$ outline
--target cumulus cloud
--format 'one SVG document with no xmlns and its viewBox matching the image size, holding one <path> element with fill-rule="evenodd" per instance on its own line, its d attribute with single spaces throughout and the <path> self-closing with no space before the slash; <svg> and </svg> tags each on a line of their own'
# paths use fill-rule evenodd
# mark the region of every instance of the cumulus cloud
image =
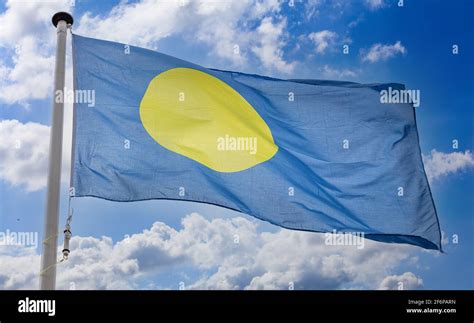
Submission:
<svg viewBox="0 0 474 323">
<path fill-rule="evenodd" d="M 282 2 L 276 0 L 266 1 L 175 1 L 143 0 L 136 3 L 121 3 L 113 8 L 107 15 L 100 16 L 87 13 L 80 19 L 78 33 L 89 36 L 123 42 L 135 45 L 156 48 L 160 40 L 171 36 L 178 35 L 191 42 L 200 42 L 208 45 L 211 49 L 210 53 L 236 66 L 241 67 L 247 63 L 249 54 L 254 54 L 266 68 L 271 68 L 279 72 L 287 73 L 292 70 L 293 64 L 286 62 L 283 58 L 283 49 L 286 44 L 284 29 L 286 25 L 286 20 L 276 14 L 281 10 Z M 253 25 L 259 26 L 256 30 Z"/>
<path fill-rule="evenodd" d="M 150 228 L 114 243 L 110 237 L 73 237 L 71 241 L 71 255 L 69 260 L 58 265 L 58 288 L 63 289 L 75 288 L 80 289 L 130 289 L 143 288 L 143 284 L 177 289 L 182 279 L 187 289 L 287 289 L 293 287 L 297 289 L 374 289 L 380 286 L 389 286 L 386 276 L 395 269 L 402 260 L 412 262 L 414 246 L 383 244 L 367 240 L 363 249 L 340 246 L 325 246 L 323 234 L 293 231 L 282 229 L 275 232 L 259 232 L 257 221 L 251 221 L 242 217 L 209 220 L 198 214 L 194 213 L 182 218 L 182 227 L 178 230 L 160 222 L 155 222 Z M 30 250 L 16 246 L 5 246 L 0 249 L 0 289 L 38 288 L 37 273 L 40 257 Z M 197 278 L 181 277 L 166 284 L 153 280 L 159 273 L 169 277 L 185 268 L 194 268 L 198 273 Z M 21 262 L 29 265 L 20 267 Z"/>
<path fill-rule="evenodd" d="M 13 56 L 14 67 L 10 68 L 4 67 L 3 75 L 0 74 L 0 100 L 8 104 L 19 103 L 26 105 L 27 101 L 35 99 L 43 99 L 49 96 L 52 92 L 52 77 L 54 69 L 54 56 L 44 56 L 38 53 L 38 45 L 36 40 L 31 37 L 25 37 L 17 41 L 18 48 Z"/>
<path fill-rule="evenodd" d="M 383 290 L 415 290 L 423 288 L 423 280 L 415 275 L 414 273 L 410 272 L 406 272 L 401 275 L 390 275 L 384 278 L 380 285 L 378 289 Z"/>
<path fill-rule="evenodd" d="M 316 52 L 319 54 L 323 54 L 327 49 L 334 45 L 337 35 L 335 32 L 328 30 L 322 30 L 324 31 L 314 32 L 309 34 L 308 36 L 310 40 L 314 42 Z"/>
<path fill-rule="evenodd" d="M 467 150 L 463 152 L 456 152 L 448 153 L 438 152 L 437 150 L 433 149 L 429 155 L 423 155 L 423 159 L 424 165 L 427 175 L 429 181 L 432 182 L 446 176 L 469 169 L 474 167 L 474 157 L 471 151 Z"/>
<path fill-rule="evenodd" d="M 381 246 L 377 243 L 367 242 L 365 248 L 358 251 L 345 247 L 329 247 L 324 244 L 324 235 L 315 233 L 291 231 L 283 229 L 275 233 L 261 233 L 256 241 L 252 241 L 250 246 L 250 253 L 243 257 L 225 257 L 216 272 L 195 282 L 190 288 L 209 289 L 227 288 L 236 289 L 287 289 L 291 287 L 298 289 L 366 289 L 376 288 L 373 282 L 380 282 L 384 276 L 383 272 L 393 270 L 401 260 L 410 258 L 410 252 L 413 248 L 405 246 Z"/>
<path fill-rule="evenodd" d="M 36 253 L 35 249 L 18 245 L 12 246 L 8 246 L 0 245 L 0 289 L 5 290 L 28 289 L 37 289 L 39 285 L 38 276 L 40 265 L 40 258 Z"/>
<path fill-rule="evenodd" d="M 186 18 L 186 8 L 189 4 L 187 0 L 182 2 L 175 1 L 143 0 L 135 3 L 122 2 L 112 8 L 110 12 L 104 15 L 94 15 L 90 12 L 86 12 L 79 20 L 79 26 L 77 30 L 78 34 L 84 34 L 99 38 L 127 43 L 139 46 L 150 46 L 155 44 L 161 39 L 181 30 L 189 22 Z"/>
<path fill-rule="evenodd" d="M 27 190 L 32 191 L 44 187 L 46 178 L 45 175 L 47 170 L 49 139 L 49 127 L 36 123 L 29 123 L 23 124 L 15 120 L 4 120 L 0 122 L 0 178 L 15 185 L 25 185 Z"/>
<path fill-rule="evenodd" d="M 295 62 L 289 63 L 284 60 L 282 47 L 286 44 L 282 38 L 286 24 L 286 20 L 282 19 L 279 23 L 274 23 L 273 18 L 267 17 L 262 20 L 260 25 L 257 29 L 259 43 L 252 47 L 252 50 L 266 68 L 270 70 L 274 68 L 279 71 L 285 73 L 291 73 L 297 64 Z"/>
<path fill-rule="evenodd" d="M 18 40 L 25 36 L 31 36 L 36 35 L 41 41 L 49 42 L 54 40 L 55 34 L 50 32 L 53 28 L 51 22 L 51 18 L 54 13 L 61 10 L 70 10 L 72 1 L 68 0 L 29 1 L 8 0 L 5 5 L 6 9 L 0 16 L 0 24 L 2 27 L 0 30 L 0 47 L 7 47 L 14 46 Z"/>
<path fill-rule="evenodd" d="M 22 123 L 17 120 L 2 120 L 0 123 L 0 179 L 16 186 L 23 186 L 28 191 L 34 191 L 45 188 L 48 168 L 49 140 L 50 127 L 41 124 L 30 122 L 26 123 Z M 65 151 L 63 157 L 64 162 L 62 169 L 63 170 L 62 179 L 67 182 L 70 161 L 69 154 L 70 151 Z"/>
<path fill-rule="evenodd" d="M 4 61 L 0 61 L 0 100 L 8 104 L 19 103 L 25 105 L 32 99 L 44 99 L 52 94 L 52 77 L 54 69 L 54 59 L 53 52 L 55 41 L 55 34 L 51 22 L 52 15 L 58 11 L 70 10 L 71 1 L 65 0 L 39 1 L 19 1 L 9 0 L 6 4 L 6 9 L 0 16 L 0 46 L 6 49 L 11 55 L 13 66 L 11 66 Z"/>
<path fill-rule="evenodd" d="M 281 73 L 292 73 L 295 63 L 284 60 L 283 50 L 287 43 L 285 30 L 286 20 L 279 13 L 283 2 L 275 0 L 265 1 L 195 1 L 177 0 L 173 1 L 151 0 L 142 0 L 134 3 L 121 2 L 115 6 L 106 14 L 98 15 L 88 12 L 76 18 L 75 29 L 78 33 L 87 36 L 117 41 L 156 49 L 160 40 L 176 35 L 185 41 L 202 43 L 210 47 L 210 54 L 238 68 L 244 68 L 249 60 L 259 61 L 265 69 Z M 31 1 L 17 1 L 11 0 L 6 3 L 6 9 L 0 16 L 0 47 L 7 48 L 11 61 L 0 60 L 0 101 L 9 104 L 19 103 L 27 107 L 31 100 L 48 98 L 52 92 L 52 79 L 54 67 L 55 34 L 51 25 L 51 16 L 58 11 L 72 11 L 71 0 Z M 27 19 L 29 23 L 18 23 Z M 257 30 L 254 26 L 261 26 Z"/>
<path fill-rule="evenodd" d="M 407 52 L 406 48 L 402 45 L 400 41 L 398 41 L 392 45 L 387 44 L 387 45 L 382 44 L 378 43 L 373 45 L 369 50 L 362 50 L 362 61 L 367 61 L 373 63 L 380 61 L 385 61 L 400 54 L 403 55 Z"/>
</svg>

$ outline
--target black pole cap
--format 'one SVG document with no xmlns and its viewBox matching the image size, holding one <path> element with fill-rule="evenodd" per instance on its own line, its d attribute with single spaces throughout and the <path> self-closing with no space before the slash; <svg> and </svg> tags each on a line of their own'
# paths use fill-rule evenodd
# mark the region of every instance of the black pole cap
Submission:
<svg viewBox="0 0 474 323">
<path fill-rule="evenodd" d="M 53 15 L 52 20 L 53 25 L 56 27 L 59 22 L 59 21 L 64 20 L 68 25 L 72 25 L 74 20 L 73 19 L 72 15 L 66 12 L 58 12 Z"/>
</svg>

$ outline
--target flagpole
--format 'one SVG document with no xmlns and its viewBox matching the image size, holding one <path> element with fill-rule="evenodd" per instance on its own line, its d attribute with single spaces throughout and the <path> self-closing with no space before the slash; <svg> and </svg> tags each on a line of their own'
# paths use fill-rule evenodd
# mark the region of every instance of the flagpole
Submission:
<svg viewBox="0 0 474 323">
<path fill-rule="evenodd" d="M 66 39 L 68 26 L 73 25 L 73 18 L 69 13 L 63 12 L 57 12 L 52 18 L 52 22 L 57 31 L 57 41 L 54 84 L 52 121 L 50 138 L 49 157 L 49 166 L 47 184 L 47 190 L 45 220 L 45 225 L 40 276 L 40 289 L 45 290 L 54 290 L 56 282 L 57 247 L 59 214 L 59 207 L 61 168 L 63 125 L 64 105 L 64 92 L 62 96 L 63 100 L 57 103 L 56 96 L 57 91 L 64 91 L 65 79 L 65 69 Z"/>
</svg>

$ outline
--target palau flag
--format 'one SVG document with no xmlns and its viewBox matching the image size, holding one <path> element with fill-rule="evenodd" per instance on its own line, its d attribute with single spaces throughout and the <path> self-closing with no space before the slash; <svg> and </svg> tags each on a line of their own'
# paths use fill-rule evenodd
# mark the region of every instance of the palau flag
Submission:
<svg viewBox="0 0 474 323">
<path fill-rule="evenodd" d="M 441 235 L 436 212 L 422 161 L 413 104 L 383 104 L 380 99 L 381 90 L 405 88 L 400 84 L 374 84 L 298 79 L 287 80 L 207 68 L 147 49 L 73 35 L 74 86 L 76 91 L 95 90 L 95 104 L 76 102 L 74 108 L 72 184 L 76 197 L 90 196 L 116 201 L 134 201 L 154 199 L 182 200 L 213 204 L 242 212 L 285 228 L 318 232 L 355 232 L 376 241 L 413 244 L 424 248 L 441 250 Z"/>
</svg>

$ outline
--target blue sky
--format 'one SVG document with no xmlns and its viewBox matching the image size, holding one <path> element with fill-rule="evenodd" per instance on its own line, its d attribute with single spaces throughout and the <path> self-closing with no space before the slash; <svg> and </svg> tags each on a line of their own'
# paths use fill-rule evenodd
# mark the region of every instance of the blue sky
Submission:
<svg viewBox="0 0 474 323">
<path fill-rule="evenodd" d="M 442 229 L 445 234 L 445 255 L 414 247 L 368 242 L 364 250 L 356 253 L 352 247 L 330 247 L 323 245 L 323 235 L 288 231 L 239 213 L 217 207 L 187 202 L 161 201 L 117 203 L 91 198 L 74 199 L 73 238 L 71 260 L 58 266 L 58 283 L 62 288 L 124 288 L 281 288 L 286 289 L 292 283 L 299 289 L 397 288 L 399 282 L 403 282 L 404 288 L 445 289 L 470 289 L 474 288 L 473 209 L 473 122 L 472 107 L 474 103 L 473 29 L 474 5 L 471 1 L 405 1 L 401 8 L 396 1 L 381 0 L 361 1 L 295 1 L 292 7 L 288 1 L 208 2 L 185 2 L 141 0 L 128 2 L 76 0 L 72 7 L 70 1 L 32 2 L 3 1 L 0 5 L 0 156 L 0 232 L 38 232 L 42 238 L 48 135 L 50 118 L 54 45 L 54 30 L 50 23 L 50 16 L 57 10 L 71 11 L 75 18 L 73 32 L 86 36 L 113 40 L 153 49 L 205 66 L 289 78 L 337 79 L 367 83 L 378 82 L 398 82 L 421 91 L 421 106 L 416 109 L 422 151 Z M 36 288 L 40 249 L 21 246 L 0 246 L 0 288 Z M 67 178 L 71 107 L 66 107 L 64 178 Z M 67 206 L 67 179 L 62 189 L 61 219 L 64 224 Z M 18 28 L 13 22 L 30 15 L 33 22 L 28 26 Z M 342 54 L 344 44 L 349 45 L 349 55 Z M 453 55 L 453 45 L 459 45 L 459 54 Z M 235 56 L 232 51 L 239 44 L 240 55 Z M 70 48 L 68 48 L 68 70 L 70 75 Z M 453 235 L 458 235 L 459 243 L 453 243 Z M 282 249 L 293 255 L 281 256 Z M 453 149 L 453 140 L 458 140 L 458 147 Z M 240 242 L 235 244 L 236 233 Z"/>
</svg>

